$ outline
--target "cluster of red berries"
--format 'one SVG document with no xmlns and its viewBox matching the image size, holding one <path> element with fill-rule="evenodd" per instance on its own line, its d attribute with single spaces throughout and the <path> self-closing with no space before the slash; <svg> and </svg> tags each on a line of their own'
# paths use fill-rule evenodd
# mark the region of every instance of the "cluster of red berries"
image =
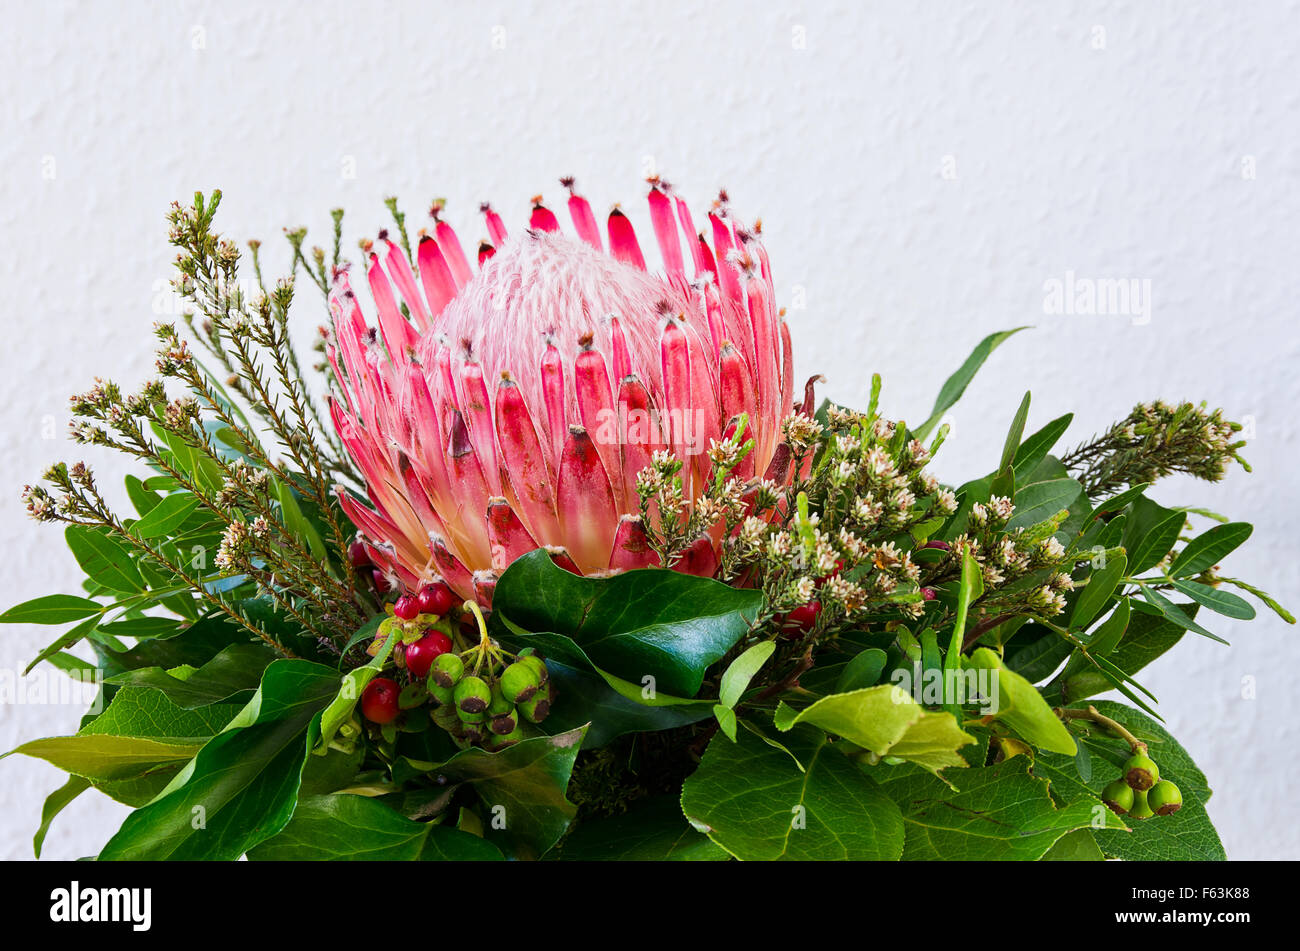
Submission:
<svg viewBox="0 0 1300 951">
<path fill-rule="evenodd" d="M 1128 815 L 1134 819 L 1143 820 L 1156 816 L 1166 816 L 1178 811 L 1182 805 L 1181 791 L 1172 781 L 1161 779 L 1157 764 L 1143 752 L 1137 752 L 1123 764 L 1121 777 L 1107 785 L 1103 791 L 1102 798 L 1106 805 L 1118 815 Z"/>
</svg>

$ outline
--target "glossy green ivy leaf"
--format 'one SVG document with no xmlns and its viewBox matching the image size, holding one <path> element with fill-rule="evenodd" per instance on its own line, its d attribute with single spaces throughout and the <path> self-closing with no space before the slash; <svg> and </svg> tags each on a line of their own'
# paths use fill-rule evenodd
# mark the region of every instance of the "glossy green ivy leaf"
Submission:
<svg viewBox="0 0 1300 951">
<path fill-rule="evenodd" d="M 658 569 L 639 569 L 605 579 L 582 578 L 556 566 L 546 551 L 540 549 L 514 561 L 500 579 L 494 592 L 493 609 L 518 637 L 547 632 L 566 636 L 581 648 L 595 666 L 625 680 L 638 683 L 646 676 L 654 677 L 658 691 L 691 698 L 699 691 L 706 669 L 720 659 L 746 633 L 761 609 L 762 592 L 734 588 L 716 581 Z"/>
<path fill-rule="evenodd" d="M 739 730 L 736 743 L 715 737 L 704 754 L 699 769 L 686 780 L 681 797 L 682 809 L 693 826 L 735 857 L 750 860 L 891 860 L 899 858 L 903 844 L 902 822 L 898 807 L 875 783 L 827 740 L 826 734 L 809 726 L 799 726 L 775 745 L 746 725 Z"/>
<path fill-rule="evenodd" d="M 913 771 L 891 775 L 886 767 L 876 767 L 872 772 L 881 775 L 881 789 L 899 805 L 906 830 L 904 860 L 1040 860 L 1066 833 L 1100 824 L 1108 828 L 1123 828 L 1122 822 L 1097 800 L 1079 800 L 1059 809 L 1052 801 L 1047 780 L 1029 775 L 1030 757 L 1018 756 L 993 766 L 967 769 L 947 776 L 957 788 L 925 773 Z"/>
<path fill-rule="evenodd" d="M 1204 807 L 1211 794 L 1206 778 L 1185 750 L 1160 724 L 1136 709 L 1111 701 L 1094 701 L 1098 711 L 1120 723 L 1149 745 L 1149 753 L 1158 763 L 1162 777 L 1177 783 L 1183 795 L 1183 807 L 1172 815 L 1125 822 L 1131 831 L 1112 829 L 1094 830 L 1096 841 L 1106 856 L 1132 861 L 1223 861 L 1227 856 Z M 1053 791 L 1062 802 L 1095 801 L 1101 788 L 1119 775 L 1119 767 L 1130 754 L 1127 743 L 1096 731 L 1082 741 L 1094 757 L 1094 790 L 1079 781 L 1069 761 L 1052 754 L 1040 754 L 1035 764 L 1035 772 L 1051 781 Z"/>
<path fill-rule="evenodd" d="M 291 820 L 280 832 L 249 851 L 249 860 L 276 861 L 489 861 L 503 859 L 500 851 L 484 839 L 453 828 L 432 823 L 412 821 L 386 805 L 368 797 L 344 794 L 302 798 L 298 803 Z"/>
<path fill-rule="evenodd" d="M 730 859 L 729 853 L 690 825 L 684 817 L 679 801 L 674 796 L 661 796 L 634 805 L 624 815 L 581 822 L 562 844 L 557 857 L 569 861 L 724 861 Z"/>
</svg>

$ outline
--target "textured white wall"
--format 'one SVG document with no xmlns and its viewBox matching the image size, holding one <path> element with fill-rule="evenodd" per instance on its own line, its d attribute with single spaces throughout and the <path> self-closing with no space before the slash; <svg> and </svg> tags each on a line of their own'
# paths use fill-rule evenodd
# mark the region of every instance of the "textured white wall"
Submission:
<svg viewBox="0 0 1300 951">
<path fill-rule="evenodd" d="M 572 3 L 31 3 L 4 2 L 0 223 L 4 345 L 0 350 L 0 510 L 7 545 L 0 563 L 0 602 L 71 589 L 78 574 L 57 533 L 25 519 L 16 492 L 51 460 L 77 453 L 64 439 L 66 395 L 100 373 L 134 386 L 147 372 L 156 283 L 169 278 L 163 215 L 170 200 L 216 186 L 226 191 L 219 225 L 235 236 L 277 239 L 282 225 L 307 224 L 322 236 L 331 206 L 349 208 L 352 240 L 384 224 L 383 195 L 399 194 L 414 217 L 438 194 L 468 240 L 480 235 L 475 203 L 489 197 L 516 227 L 536 191 L 559 202 L 558 175 L 573 174 L 597 207 L 619 199 L 640 210 L 649 162 L 701 208 L 723 184 L 745 216 L 762 215 L 783 304 L 801 288 L 808 306 L 791 314 L 800 372 L 824 372 L 832 398 L 861 404 L 872 370 L 884 374 L 888 410 L 919 420 L 945 377 L 984 333 L 1025 323 L 1038 327 L 1004 346 L 958 407 L 939 470 L 957 480 L 989 469 L 1023 389 L 1034 390 L 1031 428 L 1072 409 L 1080 439 L 1148 397 L 1205 399 L 1255 421 L 1251 476 L 1235 472 L 1225 485 L 1163 484 L 1157 499 L 1216 507 L 1260 526 L 1231 568 L 1297 606 L 1295 458 L 1296 226 L 1300 216 L 1300 81 L 1294 64 L 1300 17 L 1297 3 L 1099 3 Z M 1298 857 L 1296 633 L 1270 617 L 1252 624 L 1219 621 L 1231 649 L 1193 638 L 1146 674 L 1169 722 L 1218 789 L 1210 808 L 1232 857 Z M 1151 281 L 1151 319 L 1043 315 L 1043 283 L 1066 274 Z M 62 781 L 53 767 L 17 757 L 0 762 L 0 857 L 27 857 L 44 795 Z M 45 854 L 64 858 L 94 853 L 124 810 L 89 794 L 58 818 Z M 0 748 L 76 727 L 73 707 L 0 708 Z M 49 629 L 0 629 L 0 666 L 19 669 L 49 637 Z M 1244 676 L 1257 678 L 1257 700 L 1240 699 Z M 305 331 L 319 316 L 299 309 Z"/>
</svg>

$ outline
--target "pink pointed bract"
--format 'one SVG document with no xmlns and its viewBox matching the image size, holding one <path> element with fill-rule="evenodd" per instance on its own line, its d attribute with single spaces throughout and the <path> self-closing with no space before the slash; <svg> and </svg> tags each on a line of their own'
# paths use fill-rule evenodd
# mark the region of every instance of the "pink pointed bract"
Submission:
<svg viewBox="0 0 1300 951">
<path fill-rule="evenodd" d="M 709 444 L 734 430 L 735 418 L 745 412 L 755 449 L 736 474 L 788 481 L 788 453 L 779 448 L 782 421 L 792 408 L 793 382 L 788 328 L 777 309 L 768 258 L 755 232 L 736 225 L 723 195 L 708 214 L 708 230 L 697 232 L 686 203 L 655 179 L 649 193 L 650 218 L 664 273 L 651 271 L 630 219 L 615 206 L 601 229 L 591 207 L 566 178 L 571 234 L 538 196 L 526 227 L 512 233 L 491 206 L 482 206 L 488 239 L 479 246 L 477 275 L 451 226 L 439 218 L 431 234 L 421 234 L 413 268 L 402 250 L 383 235 L 367 257 L 365 278 L 378 315 L 369 326 L 344 270 L 329 295 L 335 335 L 327 352 L 342 393 L 329 407 L 339 437 L 366 480 L 369 505 L 342 491 L 342 504 L 362 534 L 367 551 L 389 579 L 409 592 L 440 576 L 461 596 L 489 605 L 496 578 L 515 558 L 543 546 L 567 569 L 594 575 L 659 564 L 647 543 L 635 489 L 637 474 L 661 448 L 681 458 L 688 500 L 696 499 L 710 473 Z M 696 575 L 716 572 L 718 531 L 697 540 L 673 567 Z"/>
</svg>

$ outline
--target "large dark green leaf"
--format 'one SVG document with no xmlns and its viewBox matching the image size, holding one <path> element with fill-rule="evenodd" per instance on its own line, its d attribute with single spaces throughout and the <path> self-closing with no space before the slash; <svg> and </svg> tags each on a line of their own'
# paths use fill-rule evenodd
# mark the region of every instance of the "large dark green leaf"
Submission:
<svg viewBox="0 0 1300 951">
<path fill-rule="evenodd" d="M 1115 702 L 1095 701 L 1098 711 L 1122 724 L 1148 745 L 1149 755 L 1157 762 L 1162 777 L 1177 783 L 1183 795 L 1183 807 L 1175 814 L 1143 820 L 1127 820 L 1130 832 L 1110 829 L 1093 831 L 1097 842 L 1106 855 L 1127 860 L 1194 861 L 1213 861 L 1225 859 L 1224 849 L 1204 807 L 1211 794 L 1206 778 L 1187 753 L 1164 728 L 1140 711 Z M 1050 780 L 1054 794 L 1064 803 L 1093 802 L 1098 793 L 1081 783 L 1068 759 L 1050 754 L 1041 754 L 1036 761 L 1033 772 Z M 1094 762 L 1094 786 L 1099 790 L 1119 775 L 1119 767 L 1130 754 L 1127 744 L 1098 731 L 1080 741 L 1090 749 Z"/>
<path fill-rule="evenodd" d="M 258 692 L 221 734 L 213 738 L 155 801 L 131 814 L 100 855 L 100 859 L 237 859 L 249 849 L 280 831 L 291 818 L 309 745 L 309 725 L 338 689 L 338 672 L 304 660 L 277 660 L 266 669 Z"/>
<path fill-rule="evenodd" d="M 605 579 L 582 578 L 556 566 L 546 551 L 539 550 L 517 559 L 502 576 L 494 593 L 494 609 L 515 635 L 525 640 L 528 634 L 555 633 L 572 639 L 596 666 L 634 684 L 653 676 L 656 691 L 692 698 L 699 689 L 706 669 L 721 658 L 744 635 L 761 608 L 762 597 L 759 591 L 737 589 L 716 581 L 658 569 L 641 569 Z"/>
<path fill-rule="evenodd" d="M 552 734 L 563 733 L 590 724 L 583 746 L 587 749 L 603 746 L 617 737 L 628 733 L 667 730 L 697 722 L 712 715 L 712 701 L 675 704 L 648 705 L 615 690 L 600 673 L 586 667 L 572 667 L 550 654 L 547 661 L 555 697 L 549 714 L 541 728 Z"/>
<path fill-rule="evenodd" d="M 692 824 L 732 855 L 742 859 L 763 860 L 898 859 L 903 846 L 903 829 L 898 807 L 857 766 L 832 745 L 820 730 L 800 724 L 777 743 L 757 734 L 748 724 L 742 724 L 735 743 L 722 736 L 714 736 L 697 771 L 684 782 L 681 808 Z"/>
<path fill-rule="evenodd" d="M 585 727 L 562 734 L 526 739 L 495 754 L 475 747 L 458 753 L 444 763 L 408 763 L 409 769 L 442 777 L 443 782 L 470 784 L 477 793 L 484 812 L 484 835 L 508 856 L 518 858 L 537 858 L 551 848 L 564 834 L 576 813 L 576 808 L 565 796 L 574 761 L 583 743 Z"/>
<path fill-rule="evenodd" d="M 450 827 L 411 820 L 376 800 L 361 796 L 344 794 L 310 797 L 300 800 L 289 823 L 277 834 L 249 851 L 249 860 L 282 861 L 468 861 L 499 860 L 503 857 L 497 848 L 485 840 Z"/>
<path fill-rule="evenodd" d="M 559 856 L 562 860 L 579 861 L 713 861 L 730 859 L 730 855 L 705 835 L 692 828 L 683 816 L 680 804 L 674 796 L 662 796 L 635 805 L 626 813 L 619 816 L 582 822 L 563 842 Z"/>
<path fill-rule="evenodd" d="M 889 767 L 876 767 L 873 772 L 881 776 L 881 787 L 900 807 L 906 831 L 905 860 L 1038 860 L 1067 833 L 1101 822 L 1108 828 L 1123 828 L 1123 824 L 1095 798 L 1089 801 L 1082 797 L 1059 810 L 1050 797 L 1047 781 L 1028 775 L 1029 757 L 1019 756 L 993 766 L 963 770 L 947 774 L 948 783 L 923 772 L 911 770 L 892 775 Z"/>
<path fill-rule="evenodd" d="M 1035 470 L 1072 422 L 1073 414 L 1068 413 L 1048 423 L 1044 427 L 1025 439 L 1016 452 L 1013 466 L 1016 483 L 1020 483 Z"/>
</svg>

